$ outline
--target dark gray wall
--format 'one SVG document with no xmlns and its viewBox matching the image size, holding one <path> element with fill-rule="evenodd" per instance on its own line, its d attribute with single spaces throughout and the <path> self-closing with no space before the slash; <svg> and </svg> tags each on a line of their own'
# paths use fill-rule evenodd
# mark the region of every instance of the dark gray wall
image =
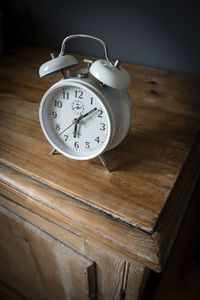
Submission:
<svg viewBox="0 0 200 300">
<path fill-rule="evenodd" d="M 162 68 L 174 71 L 193 73 L 200 73 L 200 45 L 199 41 L 200 35 L 200 13 L 197 5 L 198 1 L 188 1 L 187 3 L 183 1 L 124 1 L 90 1 L 84 0 L 80 1 L 52 0 L 6 0 L 4 4 L 5 8 L 6 37 L 12 38 L 21 43 L 41 46 L 59 50 L 63 38 L 68 35 L 78 33 L 84 33 L 96 36 L 106 41 L 109 47 L 110 57 L 117 58 L 122 61 Z M 92 41 L 82 39 L 78 41 L 70 41 L 69 50 L 90 55 L 103 56 L 103 51 L 99 45 Z"/>
</svg>

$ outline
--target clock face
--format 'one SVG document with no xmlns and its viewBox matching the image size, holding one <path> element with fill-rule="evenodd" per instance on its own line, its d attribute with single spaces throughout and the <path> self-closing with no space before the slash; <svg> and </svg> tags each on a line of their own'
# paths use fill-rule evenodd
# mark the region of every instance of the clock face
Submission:
<svg viewBox="0 0 200 300">
<path fill-rule="evenodd" d="M 43 98 L 40 108 L 40 120 L 43 131 L 46 137 L 53 147 L 66 156 L 71 158 L 83 160 L 92 158 L 102 153 L 106 147 L 109 141 L 111 128 L 110 119 L 107 111 L 104 105 L 97 95 L 88 88 L 84 87 L 80 84 L 76 84 L 68 83 L 69 84 L 59 86 L 48 91 Z"/>
</svg>

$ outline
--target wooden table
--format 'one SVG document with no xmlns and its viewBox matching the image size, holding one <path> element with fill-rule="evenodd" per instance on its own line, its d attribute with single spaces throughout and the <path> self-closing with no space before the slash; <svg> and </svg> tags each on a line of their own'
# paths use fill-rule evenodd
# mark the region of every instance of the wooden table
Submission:
<svg viewBox="0 0 200 300">
<path fill-rule="evenodd" d="M 0 158 L 1 162 L 0 177 L 1 186 L 0 207 L 1 211 L 0 265 L 0 278 L 2 287 L 12 287 L 11 294 L 16 289 L 18 295 L 22 295 L 31 299 L 73 299 L 137 299 L 141 294 L 150 270 L 158 272 L 162 271 L 183 219 L 200 171 L 199 139 L 200 119 L 200 77 L 175 73 L 128 64 L 123 65 L 132 75 L 132 84 L 129 91 L 133 104 L 135 118 L 134 123 L 127 137 L 117 148 L 106 153 L 105 156 L 113 172 L 108 173 L 97 158 L 89 161 L 75 161 L 60 155 L 49 156 L 51 149 L 41 130 L 38 117 L 38 110 L 41 97 L 48 88 L 60 78 L 59 74 L 43 79 L 38 78 L 39 65 L 50 59 L 48 50 L 37 48 L 20 46 L 0 58 L 0 101 Z M 83 57 L 77 56 L 82 64 Z"/>
</svg>

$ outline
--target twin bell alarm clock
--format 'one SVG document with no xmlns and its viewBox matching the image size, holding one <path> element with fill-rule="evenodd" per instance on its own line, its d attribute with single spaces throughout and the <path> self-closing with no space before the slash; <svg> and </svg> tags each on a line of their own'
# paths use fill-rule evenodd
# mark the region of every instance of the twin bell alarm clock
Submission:
<svg viewBox="0 0 200 300">
<path fill-rule="evenodd" d="M 42 130 L 46 138 L 53 147 L 52 154 L 56 151 L 71 159 L 80 160 L 88 160 L 96 157 L 100 158 L 104 166 L 109 170 L 108 166 L 102 154 L 120 144 L 127 134 L 133 120 L 133 114 L 131 101 L 127 92 L 131 82 L 131 78 L 128 72 L 120 66 L 120 62 L 117 59 L 114 63 L 110 61 L 106 45 L 104 41 L 92 36 L 81 34 L 67 36 L 63 41 L 59 55 L 56 57 L 51 53 L 52 59 L 41 65 L 39 72 L 40 77 L 45 77 L 58 72 L 62 73 L 62 79 L 49 88 L 44 95 L 41 101 L 39 115 Z M 66 45 L 69 40 L 76 38 L 88 38 L 94 40 L 104 46 L 105 58 L 94 61 L 85 59 L 86 67 L 72 71 L 68 70 L 79 63 L 73 55 L 65 54 Z"/>
</svg>

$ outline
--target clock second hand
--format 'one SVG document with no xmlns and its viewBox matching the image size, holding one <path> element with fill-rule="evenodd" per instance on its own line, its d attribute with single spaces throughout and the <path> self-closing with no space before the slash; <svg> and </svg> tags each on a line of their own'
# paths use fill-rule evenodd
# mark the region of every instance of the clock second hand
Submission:
<svg viewBox="0 0 200 300">
<path fill-rule="evenodd" d="M 60 133 L 59 133 L 58 137 L 59 136 L 62 134 L 68 129 L 75 124 L 77 124 L 76 121 L 77 123 L 77 119 L 75 118 L 70 125 L 66 128 Z"/>
<path fill-rule="evenodd" d="M 78 119 L 75 120 L 77 121 L 73 120 L 75 121 L 74 134 L 74 138 L 76 138 L 78 134 L 77 135 L 78 131 L 77 133 L 78 124 L 81 120 L 88 116 L 97 110 L 96 106 L 95 108 L 92 109 L 85 114 L 84 115 L 80 115 Z"/>
</svg>

